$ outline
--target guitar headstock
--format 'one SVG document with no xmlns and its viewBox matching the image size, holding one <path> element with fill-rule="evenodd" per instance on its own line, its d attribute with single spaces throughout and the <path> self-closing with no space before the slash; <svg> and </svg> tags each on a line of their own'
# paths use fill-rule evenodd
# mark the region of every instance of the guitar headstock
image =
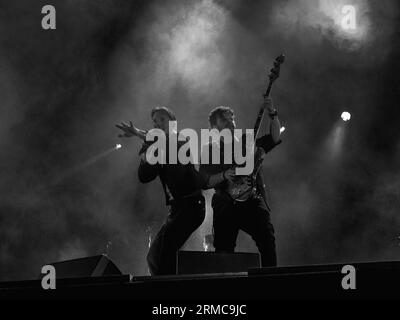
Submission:
<svg viewBox="0 0 400 320">
<path fill-rule="evenodd" d="M 271 83 L 272 84 L 275 80 L 279 78 L 280 72 L 280 66 L 285 60 L 285 56 L 282 54 L 275 59 L 274 63 L 274 67 L 270 70 L 269 79 Z"/>
</svg>

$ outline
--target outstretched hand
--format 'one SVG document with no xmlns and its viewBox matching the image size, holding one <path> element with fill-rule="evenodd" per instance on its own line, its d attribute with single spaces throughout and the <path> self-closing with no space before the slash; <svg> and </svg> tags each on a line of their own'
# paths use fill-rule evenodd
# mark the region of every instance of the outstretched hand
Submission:
<svg viewBox="0 0 400 320">
<path fill-rule="evenodd" d="M 130 124 L 125 123 L 117 124 L 116 127 L 123 131 L 123 133 L 118 135 L 118 137 L 122 137 L 120 138 L 126 137 L 139 136 L 139 129 L 134 126 L 130 120 L 129 123 Z"/>
</svg>

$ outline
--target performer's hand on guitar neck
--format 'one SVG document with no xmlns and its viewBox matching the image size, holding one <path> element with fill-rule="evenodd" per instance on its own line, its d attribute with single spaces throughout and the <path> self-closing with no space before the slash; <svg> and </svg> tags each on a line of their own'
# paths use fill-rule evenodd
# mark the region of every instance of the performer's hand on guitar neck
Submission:
<svg viewBox="0 0 400 320">
<path fill-rule="evenodd" d="M 263 108 L 263 109 L 267 109 L 266 110 L 269 114 L 273 114 L 276 113 L 276 109 L 274 107 L 272 98 L 268 97 L 266 97 L 265 99 L 264 97 Z"/>
<path fill-rule="evenodd" d="M 130 120 L 129 123 L 130 124 L 124 123 L 118 124 L 115 126 L 123 131 L 123 134 L 119 134 L 118 137 L 122 138 L 136 136 L 144 140 L 146 135 L 146 131 L 142 130 L 139 129 L 134 126 Z"/>
<path fill-rule="evenodd" d="M 277 143 L 279 142 L 281 131 L 281 127 L 280 122 L 278 118 L 278 112 L 274 107 L 273 103 L 272 98 L 268 97 L 265 97 L 264 100 L 263 105 L 263 109 L 267 111 L 271 121 L 270 124 L 270 133 L 274 142 Z"/>
</svg>

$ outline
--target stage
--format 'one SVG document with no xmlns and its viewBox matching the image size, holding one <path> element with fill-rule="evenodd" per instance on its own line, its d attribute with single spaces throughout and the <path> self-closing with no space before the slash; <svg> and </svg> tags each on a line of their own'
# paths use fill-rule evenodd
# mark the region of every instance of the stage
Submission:
<svg viewBox="0 0 400 320">
<path fill-rule="evenodd" d="M 400 282 L 400 261 L 389 261 L 387 262 L 376 262 L 286 267 L 251 269 L 247 272 L 212 274 L 161 276 L 153 277 L 143 276 L 139 277 L 127 275 L 63 279 L 58 279 L 54 290 L 46 290 L 42 289 L 40 280 L 12 282 L 0 282 L 0 299 L 117 299 L 158 302 L 198 302 L 202 301 L 215 302 L 235 302 L 291 299 L 348 299 L 352 300 L 363 299 L 396 299 L 400 297 L 398 290 Z M 355 289 L 343 289 L 342 280 L 346 275 L 341 272 L 345 265 L 355 266 Z"/>
<path fill-rule="evenodd" d="M 279 316 L 286 310 L 298 312 L 291 301 L 322 300 L 398 299 L 400 295 L 400 107 L 400 1 L 278 0 L 140 0 L 64 1 L 0 1 L 0 99 L 0 253 L 0 300 L 16 300 L 17 309 L 30 310 L 22 299 L 37 299 L 34 305 L 47 307 L 47 301 L 81 299 L 89 306 L 88 299 L 120 300 L 136 314 L 136 306 L 161 307 L 153 312 L 162 313 L 161 305 L 259 305 L 265 309 L 284 299 Z M 308 309 L 323 317 L 340 308 L 326 308 L 320 315 L 313 307 Z M 93 309 L 102 310 L 108 303 L 97 303 Z M 151 277 L 147 274 L 175 274 Z"/>
</svg>

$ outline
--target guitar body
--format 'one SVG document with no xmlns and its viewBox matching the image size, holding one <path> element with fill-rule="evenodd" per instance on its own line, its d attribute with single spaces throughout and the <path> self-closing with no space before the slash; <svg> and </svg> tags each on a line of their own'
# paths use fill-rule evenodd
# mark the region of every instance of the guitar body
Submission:
<svg viewBox="0 0 400 320">
<path fill-rule="evenodd" d="M 237 176 L 234 180 L 233 182 L 228 182 L 228 186 L 227 191 L 234 201 L 243 202 L 248 200 L 250 198 L 255 195 L 256 191 L 256 187 L 255 182 L 250 176 Z"/>
<path fill-rule="evenodd" d="M 230 196 L 234 201 L 241 202 L 247 201 L 248 199 L 257 195 L 257 189 L 256 180 L 257 174 L 262 164 L 264 151 L 260 148 L 256 148 L 256 151 L 254 155 L 254 168 L 253 173 L 247 176 L 236 176 L 232 182 L 228 181 L 228 186 L 227 191 Z M 269 97 L 273 82 L 279 77 L 280 65 L 284 62 L 285 58 L 284 55 L 280 55 L 280 56 L 276 58 L 274 62 L 274 66 L 269 76 L 269 83 L 264 98 Z M 255 136 L 254 141 L 256 140 L 262 120 L 264 115 L 265 109 L 261 108 L 258 114 L 255 126 L 254 127 Z"/>
<path fill-rule="evenodd" d="M 246 201 L 250 198 L 257 195 L 257 186 L 256 182 L 257 174 L 262 164 L 263 160 L 263 150 L 257 147 L 255 155 L 254 168 L 252 174 L 244 176 L 236 176 L 232 182 L 228 181 L 228 185 L 227 190 L 228 193 L 234 201 L 242 202 Z"/>
</svg>

